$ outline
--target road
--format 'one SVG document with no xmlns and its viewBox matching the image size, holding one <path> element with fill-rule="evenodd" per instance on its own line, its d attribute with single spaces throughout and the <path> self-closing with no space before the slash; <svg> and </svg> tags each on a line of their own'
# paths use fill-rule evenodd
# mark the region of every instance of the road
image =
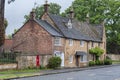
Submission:
<svg viewBox="0 0 120 80">
<path fill-rule="evenodd" d="M 111 67 L 103 68 L 95 69 L 80 71 L 66 73 L 56 74 L 49 75 L 39 76 L 26 78 L 18 79 L 13 79 L 16 80 L 120 80 L 120 66 L 115 66 Z"/>
</svg>

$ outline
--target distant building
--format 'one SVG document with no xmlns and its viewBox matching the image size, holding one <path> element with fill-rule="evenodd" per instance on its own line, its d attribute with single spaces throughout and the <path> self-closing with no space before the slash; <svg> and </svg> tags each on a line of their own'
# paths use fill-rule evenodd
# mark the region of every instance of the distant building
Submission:
<svg viewBox="0 0 120 80">
<path fill-rule="evenodd" d="M 41 19 L 36 19 L 35 17 L 35 13 L 31 11 L 30 18 L 13 36 L 13 48 L 12 48 L 14 52 L 18 52 L 21 54 L 23 54 L 29 56 L 27 59 L 31 59 L 29 58 L 32 57 L 31 60 L 34 60 L 35 58 L 34 56 L 40 55 L 40 64 L 43 65 L 47 65 L 47 63 L 48 59 L 52 56 L 57 56 L 61 57 L 62 61 L 61 66 L 66 67 L 82 67 L 87 66 L 88 62 L 89 61 L 93 60 L 93 56 L 90 54 L 89 53 L 89 49 L 96 47 L 100 47 L 100 48 L 104 49 L 104 54 L 99 58 L 102 60 L 103 60 L 106 53 L 106 38 L 104 24 L 92 25 L 88 22 L 79 22 L 78 20 L 74 19 L 73 12 L 74 11 L 70 12 L 71 17 L 68 18 L 57 15 L 50 14 L 48 11 L 48 4 L 45 4 L 45 11 Z M 33 61 L 34 66 L 35 65 L 35 61 Z"/>
<path fill-rule="evenodd" d="M 13 42 L 12 39 L 5 39 L 4 44 L 1 46 L 0 51 L 2 54 L 3 52 L 6 53 L 13 51 L 12 50 L 12 46 Z"/>
</svg>

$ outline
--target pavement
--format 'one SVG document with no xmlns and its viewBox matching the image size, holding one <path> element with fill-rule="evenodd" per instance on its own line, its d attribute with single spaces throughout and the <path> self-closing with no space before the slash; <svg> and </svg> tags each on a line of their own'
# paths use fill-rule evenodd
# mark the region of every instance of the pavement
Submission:
<svg viewBox="0 0 120 80">
<path fill-rule="evenodd" d="M 78 68 L 62 68 L 51 70 L 42 70 L 38 73 L 17 73 L 19 74 L 23 74 L 23 76 L 16 76 L 12 78 L 6 79 L 2 79 L 5 80 L 9 80 L 23 78 L 28 77 L 41 76 L 48 75 L 57 74 L 66 73 L 80 71 L 94 69 L 103 68 L 116 66 L 120 66 L 120 64 L 113 64 L 115 65 L 111 65 L 97 66 L 92 67 Z M 1 78 L 0 80 L 2 80 Z M 16 75 L 17 75 L 17 74 L 16 73 Z M 31 76 L 31 74 L 32 74 L 32 75 Z"/>
</svg>

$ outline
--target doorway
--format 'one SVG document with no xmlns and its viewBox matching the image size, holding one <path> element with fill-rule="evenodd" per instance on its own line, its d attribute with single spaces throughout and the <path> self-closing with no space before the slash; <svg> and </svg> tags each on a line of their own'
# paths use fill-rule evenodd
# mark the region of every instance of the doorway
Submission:
<svg viewBox="0 0 120 80">
<path fill-rule="evenodd" d="M 61 67 L 64 67 L 64 53 L 59 51 L 55 51 L 54 54 L 55 56 L 60 57 L 62 61 L 61 62 Z"/>
</svg>

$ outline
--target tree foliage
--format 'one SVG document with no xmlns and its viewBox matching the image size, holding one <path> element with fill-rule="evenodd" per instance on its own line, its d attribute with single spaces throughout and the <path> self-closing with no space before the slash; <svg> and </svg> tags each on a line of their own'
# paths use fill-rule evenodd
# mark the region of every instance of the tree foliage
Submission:
<svg viewBox="0 0 120 80">
<path fill-rule="evenodd" d="M 5 30 L 7 28 L 8 24 L 8 22 L 6 18 L 4 20 L 4 24 Z"/>
<path fill-rule="evenodd" d="M 97 60 L 98 60 L 100 56 L 104 53 L 104 50 L 98 47 L 96 47 L 91 49 L 90 48 L 89 53 L 95 55 Z"/>
<path fill-rule="evenodd" d="M 49 12 L 49 13 L 59 15 L 60 13 L 61 6 L 58 4 L 54 3 L 50 3 L 49 6 L 49 10 L 48 8 Z M 40 5 L 42 6 L 38 6 L 35 8 L 36 18 L 39 18 L 43 15 L 44 11 L 44 5 Z M 24 18 L 25 18 L 25 22 L 30 18 L 29 15 L 25 15 Z"/>
<path fill-rule="evenodd" d="M 61 63 L 61 61 L 62 61 L 60 57 L 52 57 L 49 59 L 48 66 L 50 68 L 55 68 L 60 67 Z"/>
<path fill-rule="evenodd" d="M 75 18 L 81 21 L 86 21 L 86 18 L 89 17 L 89 19 L 90 23 L 95 24 L 100 24 L 104 21 L 105 26 L 106 30 L 107 42 L 107 51 L 110 53 L 120 53 L 120 0 L 75 0 L 70 7 L 66 10 L 64 11 L 66 12 L 62 13 L 62 16 L 66 16 L 66 15 L 70 9 L 72 7 L 74 10 L 75 15 L 74 16 Z"/>
</svg>

